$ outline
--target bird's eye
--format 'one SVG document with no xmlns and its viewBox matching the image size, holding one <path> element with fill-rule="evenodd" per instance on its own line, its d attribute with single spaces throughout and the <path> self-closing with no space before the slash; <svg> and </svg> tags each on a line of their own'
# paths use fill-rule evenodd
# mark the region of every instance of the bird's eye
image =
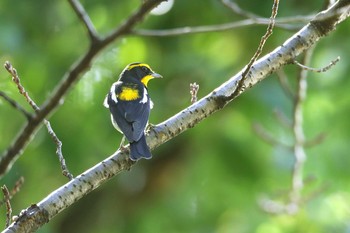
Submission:
<svg viewBox="0 0 350 233">
<path fill-rule="evenodd" d="M 150 72 L 149 71 L 147 67 L 143 66 L 141 67 L 142 71 L 144 71 L 146 73 Z"/>
</svg>

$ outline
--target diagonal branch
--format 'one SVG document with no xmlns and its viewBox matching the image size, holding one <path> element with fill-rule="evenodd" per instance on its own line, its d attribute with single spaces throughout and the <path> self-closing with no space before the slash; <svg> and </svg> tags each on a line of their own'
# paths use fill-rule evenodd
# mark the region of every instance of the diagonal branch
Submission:
<svg viewBox="0 0 350 233">
<path fill-rule="evenodd" d="M 276 72 L 278 79 L 279 82 L 282 88 L 286 95 L 292 99 L 296 98 L 295 97 L 295 94 L 292 89 L 289 82 L 288 83 L 288 78 L 286 73 L 285 73 L 283 69 L 281 69 L 277 71 Z"/>
<path fill-rule="evenodd" d="M 130 169 L 134 162 L 130 161 L 127 154 L 118 150 L 111 156 L 83 173 L 50 194 L 40 202 L 31 206 L 24 210 L 17 220 L 6 229 L 3 233 L 24 232 L 30 232 L 34 231 L 49 221 L 59 213 L 99 186 L 119 173 Z M 290 63 L 294 58 L 307 50 L 320 39 L 335 29 L 335 25 L 344 20 L 346 17 L 340 18 L 343 13 L 339 14 L 338 7 L 343 6 L 345 1 L 348 5 L 345 11 L 350 12 L 350 0 L 337 1 L 337 4 L 324 13 L 330 14 L 333 13 L 334 17 L 321 20 L 316 16 L 317 24 L 311 22 L 273 51 L 258 60 L 253 64 L 254 68 L 249 76 L 245 81 L 244 85 L 248 87 L 252 87 L 282 66 Z M 155 148 L 197 124 L 215 112 L 223 108 L 234 98 L 232 94 L 235 90 L 237 86 L 237 81 L 241 79 L 244 70 L 241 71 L 206 96 L 167 120 L 159 124 L 152 129 L 147 137 L 147 142 L 151 149 Z M 324 29 L 324 24 L 328 25 L 328 31 Z"/>
<path fill-rule="evenodd" d="M 0 91 L 0 97 L 1 97 L 6 101 L 13 107 L 22 113 L 23 113 L 23 115 L 28 119 L 26 120 L 30 120 L 32 116 L 31 115 L 31 114 L 22 107 L 19 103 L 12 99 L 8 96 L 2 91 Z"/>
<path fill-rule="evenodd" d="M 235 2 L 228 0 L 222 0 L 222 3 L 230 9 L 235 13 L 243 17 L 257 19 L 255 18 L 259 18 L 259 16 L 253 13 L 249 12 L 246 11 L 240 8 Z"/>
<path fill-rule="evenodd" d="M 11 62 L 6 61 L 4 65 L 5 69 L 11 74 L 12 78 L 12 80 L 16 85 L 20 94 L 23 95 L 28 103 L 33 109 L 36 112 L 40 110 L 38 106 L 36 104 L 31 98 L 28 93 L 25 89 L 20 82 L 20 79 L 16 70 L 10 63 Z"/>
<path fill-rule="evenodd" d="M 10 201 L 10 194 L 6 186 L 7 185 L 3 185 L 1 188 L 4 195 L 4 200 L 6 208 L 6 223 L 5 227 L 7 228 L 10 225 L 11 221 L 12 209 Z"/>
<path fill-rule="evenodd" d="M 65 162 L 64 155 L 63 157 L 62 150 L 62 143 L 57 136 L 53 130 L 49 121 L 45 119 L 43 121 L 52 139 L 56 145 L 57 151 L 56 149 L 56 153 L 59 159 L 61 165 L 62 173 L 62 174 L 68 178 L 72 180 L 73 176 L 69 171 Z M 16 70 L 11 64 L 10 62 L 6 61 L 4 67 L 5 65 L 6 70 L 12 75 L 12 79 L 15 83 L 16 84 L 20 94 L 22 94 L 26 99 L 26 100 L 29 104 L 34 110 L 34 111 L 39 113 L 40 109 L 35 102 L 31 98 L 28 93 L 23 86 L 20 81 L 20 79 Z M 32 120 L 30 117 L 29 122 Z"/>
<path fill-rule="evenodd" d="M 188 27 L 190 26 L 168 29 L 153 30 L 145 29 L 141 29 L 133 30 L 132 34 L 136 35 L 145 36 L 158 36 L 156 37 L 174 36 L 201 33 L 214 32 L 230 30 L 241 27 L 245 27 L 255 25 L 270 25 L 272 19 L 262 17 L 257 15 L 243 10 L 235 3 L 229 0 L 222 0 L 222 3 L 229 8 L 234 12 L 239 15 L 248 18 L 244 20 L 221 24 L 200 26 Z M 313 15 L 308 15 L 304 16 L 299 16 L 276 18 L 275 21 L 275 27 L 281 28 L 286 30 L 290 30 L 294 31 L 300 29 L 301 27 L 300 23 L 304 24 L 308 22 L 315 17 Z"/>
<path fill-rule="evenodd" d="M 275 24 L 275 19 L 277 15 L 278 10 L 279 0 L 274 0 L 272 8 L 272 13 L 270 18 L 270 22 L 267 29 L 265 34 L 262 37 L 255 53 L 247 65 L 245 69 L 242 73 L 242 75 L 241 79 L 237 82 L 237 86 L 235 90 L 232 94 L 232 98 L 234 98 L 239 95 L 241 91 L 245 88 L 244 84 L 247 77 L 253 66 L 253 65 L 261 54 L 264 46 L 268 38 L 272 35 L 274 26 Z"/>
<path fill-rule="evenodd" d="M 270 25 L 270 18 L 250 18 L 244 20 L 227 23 L 201 26 L 188 27 L 183 27 L 168 29 L 151 30 L 149 29 L 136 29 L 132 31 L 132 34 L 142 36 L 154 36 L 159 37 L 174 36 L 191 34 L 224 31 L 230 30 L 242 27 L 261 25 Z M 295 31 L 301 28 L 299 24 L 294 26 L 293 23 L 302 23 L 304 24 L 310 21 L 314 16 L 301 16 L 299 17 L 293 17 L 279 18 L 275 20 L 275 27 L 281 28 L 287 30 Z"/>
<path fill-rule="evenodd" d="M 84 71 L 89 68 L 93 58 L 105 47 L 115 40 L 129 33 L 133 27 L 142 20 L 148 12 L 158 4 L 165 0 L 148 0 L 139 7 L 139 9 L 123 22 L 118 28 L 113 31 L 106 37 L 92 43 L 88 51 L 79 60 L 75 62 L 64 76 L 63 76 L 61 81 L 53 92 L 52 96 L 43 104 L 41 108 L 23 128 L 13 142 L 2 155 L 0 159 L 0 177 L 4 175 L 12 166 L 12 165 L 18 158 L 23 150 L 32 138 L 34 133 L 38 130 L 39 124 L 63 102 L 65 96 L 73 85 L 77 82 Z"/>
<path fill-rule="evenodd" d="M 293 63 L 301 68 L 301 69 L 314 72 L 319 73 L 325 72 L 327 71 L 335 65 L 336 65 L 336 63 L 340 61 L 340 57 L 338 55 L 338 57 L 330 62 L 331 63 L 326 66 L 321 68 L 313 68 L 300 63 L 298 61 L 294 60 Z"/>
<path fill-rule="evenodd" d="M 86 12 L 84 8 L 79 1 L 80 0 L 68 0 L 68 1 L 75 12 L 86 28 L 90 39 L 93 42 L 99 40 L 99 38 L 96 30 L 93 23 L 90 18 L 88 14 Z"/>
</svg>

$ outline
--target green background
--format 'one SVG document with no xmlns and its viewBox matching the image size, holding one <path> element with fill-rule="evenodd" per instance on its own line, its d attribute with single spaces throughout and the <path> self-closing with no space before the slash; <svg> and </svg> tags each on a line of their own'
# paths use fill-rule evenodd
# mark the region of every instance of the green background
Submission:
<svg viewBox="0 0 350 233">
<path fill-rule="evenodd" d="M 120 174 L 67 209 L 38 231 L 42 233 L 68 232 L 151 232 L 254 232 L 258 233 L 313 232 L 348 232 L 350 228 L 349 138 L 350 134 L 349 107 L 349 26 L 349 19 L 316 45 L 311 63 L 312 67 L 323 67 L 340 55 L 341 61 L 327 73 L 309 73 L 307 98 L 304 104 L 304 130 L 307 138 L 312 138 L 320 133 L 325 133 L 326 137 L 322 143 L 306 150 L 307 158 L 303 176 L 308 180 L 302 194 L 306 201 L 296 215 L 271 215 L 264 212 L 257 204 L 261 198 L 267 196 L 277 200 L 286 200 L 291 186 L 291 174 L 294 161 L 292 152 L 282 146 L 265 144 L 252 128 L 255 123 L 260 124 L 277 138 L 287 143 L 292 144 L 292 131 L 279 123 L 272 113 L 277 109 L 291 119 L 294 104 L 284 93 L 274 74 L 245 93 L 219 112 L 153 151 L 154 158 L 149 161 L 141 160 L 130 171 Z M 189 83 L 197 82 L 200 86 L 198 96 L 202 97 L 239 71 L 250 60 L 267 26 L 250 26 L 243 28 L 218 32 L 166 37 L 127 36 L 113 43 L 96 57 L 91 68 L 67 95 L 65 101 L 50 118 L 51 124 L 63 144 L 63 152 L 70 170 L 75 176 L 112 154 L 118 146 L 122 136 L 111 126 L 108 110 L 102 106 L 103 99 L 123 68 L 129 63 L 139 61 L 147 63 L 166 78 L 149 82 L 149 91 L 155 105 L 150 118 L 151 123 L 158 124 L 190 105 Z M 47 99 L 71 64 L 81 56 L 88 47 L 87 33 L 66 1 L 38 1 L 1 0 L 0 5 L 0 64 L 9 59 L 16 68 L 26 89 L 39 106 Z M 20 191 L 11 202 L 14 214 L 46 197 L 49 193 L 67 182 L 61 173 L 54 145 L 45 128 L 41 127 L 33 140 L 13 167 L 0 182 L 11 188 L 21 175 L 26 180 Z M 177 0 L 169 13 L 159 16 L 149 16 L 136 28 L 149 29 L 167 29 L 176 27 L 221 24 L 242 19 L 217 0 L 201 0 L 183 1 Z M 103 36 L 139 7 L 140 1 L 86 1 L 82 2 L 99 32 Z M 26 122 L 23 116 L 0 98 L 0 152 L 4 151 Z M 324 1 L 310 1 L 294 0 L 280 2 L 279 17 L 306 15 L 318 12 Z M 8 73 L 0 67 L 0 89 L 32 111 L 19 94 Z M 270 17 L 272 1 L 244 1 L 236 1 L 242 8 L 265 17 Z M 294 33 L 276 28 L 265 46 L 263 53 L 270 52 Z M 298 69 L 291 65 L 284 68 L 294 89 Z M 5 207 L 0 208 L 0 227 L 5 225 Z"/>
</svg>

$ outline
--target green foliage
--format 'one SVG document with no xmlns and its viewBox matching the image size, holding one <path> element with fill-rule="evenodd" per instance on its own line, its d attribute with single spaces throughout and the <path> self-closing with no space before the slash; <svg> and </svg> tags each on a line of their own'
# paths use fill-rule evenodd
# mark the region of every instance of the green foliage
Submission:
<svg viewBox="0 0 350 233">
<path fill-rule="evenodd" d="M 274 75 L 247 92 L 222 110 L 190 130 L 153 151 L 154 159 L 140 162 L 130 171 L 115 178 L 62 213 L 38 232 L 51 232 L 215 232 L 219 233 L 236 232 L 274 233 L 321 232 L 344 232 L 349 229 L 350 211 L 349 183 L 350 169 L 349 149 L 350 125 L 348 120 L 349 104 L 349 65 L 349 21 L 339 26 L 336 32 L 324 39 L 316 46 L 311 66 L 323 67 L 339 55 L 342 60 L 328 72 L 321 74 L 311 73 L 308 79 L 308 94 L 304 107 L 304 129 L 309 139 L 323 131 L 326 135 L 325 141 L 307 150 L 308 158 L 304 173 L 305 177 L 314 176 L 317 182 L 306 184 L 305 197 L 326 184 L 328 188 L 307 202 L 298 214 L 273 216 L 262 212 L 257 202 L 261 195 L 277 196 L 290 189 L 293 160 L 289 151 L 278 146 L 267 145 L 252 131 L 252 125 L 257 122 L 265 126 L 275 137 L 291 143 L 291 131 L 281 126 L 273 116 L 273 110 L 277 108 L 290 117 L 292 113 L 292 104 L 281 89 Z M 196 82 L 200 85 L 198 97 L 202 97 L 240 70 L 248 62 L 265 30 L 265 26 L 253 26 L 239 29 L 220 32 L 170 37 L 152 37 L 128 36 L 108 47 L 95 59 L 92 66 L 66 97 L 64 104 L 49 118 L 53 128 L 63 143 L 63 152 L 68 166 L 73 174 L 77 175 L 113 153 L 119 144 L 121 136 L 111 125 L 108 110 L 101 105 L 110 86 L 127 63 L 139 61 L 146 62 L 166 78 L 149 84 L 149 91 L 155 105 L 150 120 L 155 125 L 190 105 L 189 83 Z M 34 100 L 41 106 L 73 62 L 80 57 L 88 47 L 86 32 L 67 2 L 40 1 L 36 0 L 30 2 L 3 0 L 0 4 L 0 64 L 8 60 L 17 68 L 23 84 Z M 0 182 L 11 188 L 20 176 L 25 176 L 25 182 L 21 190 L 11 201 L 14 213 L 40 200 L 67 181 L 62 175 L 53 143 L 43 126 L 12 169 Z M 137 28 L 164 29 L 185 26 L 211 25 L 235 21 L 240 19 L 218 1 L 197 1 L 176 1 L 171 12 L 161 16 L 150 16 Z M 140 1 L 86 1 L 82 2 L 99 32 L 106 34 L 139 6 Z M 0 98 L 0 150 L 4 152 L 25 122 L 25 118 Z M 314 1 L 306 6 L 304 1 L 281 1 L 279 17 L 315 13 L 321 8 L 323 1 Z M 8 74 L 4 69 L 0 69 L 0 89 L 17 101 L 28 111 L 32 111 L 18 93 Z M 245 9 L 266 17 L 270 15 L 271 1 L 236 1 Z M 293 34 L 276 28 L 264 51 L 269 51 Z M 296 67 L 285 67 L 291 83 L 295 84 Z M 5 209 L 1 206 L 0 227 L 5 221 Z"/>
</svg>

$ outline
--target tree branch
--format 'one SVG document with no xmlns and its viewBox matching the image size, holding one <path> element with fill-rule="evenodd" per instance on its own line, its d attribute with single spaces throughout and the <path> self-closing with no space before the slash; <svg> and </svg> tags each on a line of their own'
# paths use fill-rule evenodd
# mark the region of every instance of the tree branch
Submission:
<svg viewBox="0 0 350 233">
<path fill-rule="evenodd" d="M 92 43 L 94 43 L 94 41 L 98 41 L 99 39 L 99 37 L 95 28 L 89 16 L 86 12 L 84 8 L 79 1 L 80 0 L 70 0 L 68 1 L 73 9 L 76 13 L 79 19 L 80 19 L 87 30 L 89 37 Z"/>
<path fill-rule="evenodd" d="M 70 89 L 79 79 L 81 75 L 90 65 L 92 60 L 99 52 L 113 41 L 129 33 L 134 26 L 144 18 L 147 12 L 148 12 L 158 4 L 165 0 L 148 0 L 139 7 L 139 9 L 134 13 L 109 35 L 92 43 L 89 49 L 83 57 L 73 64 L 67 73 L 63 77 L 60 83 L 54 91 L 52 95 L 36 113 L 33 117 L 23 128 L 13 142 L 2 155 L 0 159 L 0 177 L 4 175 L 12 166 L 12 165 L 18 158 L 23 150 L 32 138 L 43 120 L 54 111 L 56 107 L 63 103 L 64 97 Z"/>
<path fill-rule="evenodd" d="M 6 223 L 5 228 L 6 228 L 10 225 L 11 221 L 12 209 L 10 201 L 10 194 L 6 186 L 7 185 L 3 185 L 1 188 L 4 196 L 4 201 L 6 205 Z"/>
<path fill-rule="evenodd" d="M 133 30 L 132 34 L 136 35 L 145 36 L 155 36 L 159 37 L 170 36 L 176 36 L 180 35 L 201 33 L 222 31 L 236 29 L 234 28 L 245 27 L 255 25 L 270 25 L 272 19 L 262 17 L 246 11 L 242 9 L 235 3 L 229 0 L 222 0 L 222 3 L 229 8 L 235 13 L 248 19 L 227 23 L 214 25 L 210 25 L 191 27 L 184 27 L 169 29 L 154 30 L 142 29 Z M 275 27 L 277 27 L 288 30 L 292 30 L 294 31 L 300 29 L 301 25 L 292 25 L 300 23 L 304 24 L 308 22 L 315 17 L 312 15 L 305 15 L 307 16 L 302 16 L 284 17 L 275 19 Z"/>
<path fill-rule="evenodd" d="M 279 0 L 274 0 L 272 8 L 272 14 L 271 12 L 270 22 L 267 29 L 265 33 L 261 38 L 260 42 L 257 49 L 255 53 L 247 65 L 245 69 L 242 73 L 242 78 L 238 81 L 237 86 L 235 90 L 232 94 L 232 98 L 234 98 L 240 94 L 241 90 L 245 88 L 244 84 L 247 77 L 253 66 L 253 65 L 261 54 L 264 46 L 268 38 L 272 35 L 274 26 L 275 24 L 275 19 L 277 15 L 279 3 Z"/>
<path fill-rule="evenodd" d="M 12 107 L 16 109 L 24 115 L 27 119 L 28 120 L 30 120 L 32 116 L 31 115 L 28 111 L 27 111 L 18 103 L 14 100 L 12 99 L 8 96 L 2 91 L 0 91 L 0 96 L 12 106 Z"/>
<path fill-rule="evenodd" d="M 320 73 L 325 72 L 327 71 L 335 65 L 336 65 L 336 63 L 340 61 L 340 57 L 338 55 L 338 57 L 330 62 L 331 63 L 326 66 L 321 68 L 313 68 L 300 63 L 298 61 L 294 60 L 293 63 L 301 68 L 301 69 L 314 72 Z"/>
<path fill-rule="evenodd" d="M 62 143 L 57 136 L 53 130 L 49 121 L 45 119 L 43 121 L 45 125 L 47 128 L 48 132 L 56 145 L 57 151 L 56 149 L 56 153 L 59 159 L 61 165 L 62 173 L 65 176 L 70 179 L 74 178 L 73 177 L 73 176 L 69 171 L 65 162 L 64 155 L 63 157 L 62 150 Z M 31 98 L 28 93 L 23 86 L 20 81 L 20 79 L 16 70 L 11 64 L 10 62 L 6 61 L 4 67 L 5 65 L 6 70 L 12 75 L 12 79 L 17 86 L 19 93 L 23 95 L 28 103 L 34 110 L 34 111 L 39 113 L 40 109 L 37 105 Z M 31 118 L 27 120 L 31 123 L 32 118 Z"/>
<path fill-rule="evenodd" d="M 25 89 L 20 82 L 20 79 L 16 70 L 11 64 L 10 62 L 6 61 L 4 65 L 5 69 L 11 74 L 12 78 L 12 80 L 16 85 L 20 94 L 24 96 L 29 105 L 33 108 L 34 111 L 39 111 L 39 107 L 36 104 L 31 98 L 28 93 Z"/>
<path fill-rule="evenodd" d="M 16 195 L 20 190 L 20 189 L 22 186 L 24 182 L 24 177 L 21 176 L 16 182 L 14 186 L 9 193 L 9 200 L 11 200 L 15 194 Z M 4 199 L 0 201 L 0 207 L 7 201 Z"/>
<path fill-rule="evenodd" d="M 286 74 L 283 69 L 281 69 L 277 71 L 276 72 L 278 79 L 279 82 L 282 88 L 286 95 L 292 99 L 296 98 L 295 97 L 295 94 L 292 89 L 289 82 L 288 83 L 288 78 Z"/>
<path fill-rule="evenodd" d="M 127 154 L 118 150 L 116 153 L 83 173 L 66 184 L 54 191 L 37 204 L 31 206 L 21 213 L 17 220 L 8 227 L 4 232 L 23 232 L 34 231 L 47 222 L 59 213 L 99 186 L 103 183 L 122 171 L 129 170 L 134 163 L 129 159 Z M 347 18 L 350 11 L 350 0 L 340 0 L 331 8 L 321 14 L 333 15 L 333 17 L 320 19 L 318 14 L 313 21 L 308 24 L 290 38 L 281 46 L 258 60 L 254 63 L 249 76 L 244 81 L 244 87 L 252 87 L 278 69 L 294 60 L 294 58 L 308 49 L 320 39 L 330 32 L 335 29 L 335 25 L 344 20 L 343 16 L 346 12 Z M 147 142 L 151 149 L 155 148 L 197 124 L 215 112 L 223 108 L 233 99 L 232 95 L 237 87 L 237 82 L 241 79 L 244 69 L 207 95 L 190 106 L 169 119 L 155 126 L 147 136 Z M 343 8 L 346 2 L 347 7 Z M 325 28 L 329 28 L 328 32 Z"/>
<path fill-rule="evenodd" d="M 131 34 L 142 36 L 156 36 L 158 37 L 173 36 L 202 33 L 213 32 L 225 31 L 243 27 L 258 25 L 269 25 L 271 19 L 267 18 L 251 18 L 243 20 L 227 23 L 221 24 L 200 26 L 188 27 L 183 27 L 168 29 L 153 30 L 147 29 L 138 29 L 132 30 Z M 281 28 L 287 30 L 295 31 L 302 27 L 298 25 L 294 25 L 291 23 L 306 23 L 310 21 L 315 16 L 300 16 L 300 18 L 296 17 L 289 17 L 276 19 L 275 27 Z"/>
<path fill-rule="evenodd" d="M 304 164 L 306 160 L 306 155 L 304 146 L 305 140 L 305 136 L 303 128 L 303 103 L 306 97 L 307 91 L 307 70 L 301 68 L 298 77 L 297 88 L 296 93 L 294 101 L 293 118 L 292 125 L 294 141 L 293 152 L 295 160 L 293 169 L 292 180 L 292 185 L 290 195 L 290 200 L 291 204 L 296 207 L 295 210 L 296 212 L 299 208 L 301 197 L 301 192 L 304 186 L 303 177 Z M 303 64 L 309 64 L 313 53 L 313 49 L 309 49 L 305 54 L 303 60 Z"/>
<path fill-rule="evenodd" d="M 235 13 L 243 17 L 255 19 L 260 17 L 259 16 L 250 12 L 248 12 L 239 7 L 235 2 L 228 0 L 222 0 L 222 3 L 230 9 Z"/>
</svg>

